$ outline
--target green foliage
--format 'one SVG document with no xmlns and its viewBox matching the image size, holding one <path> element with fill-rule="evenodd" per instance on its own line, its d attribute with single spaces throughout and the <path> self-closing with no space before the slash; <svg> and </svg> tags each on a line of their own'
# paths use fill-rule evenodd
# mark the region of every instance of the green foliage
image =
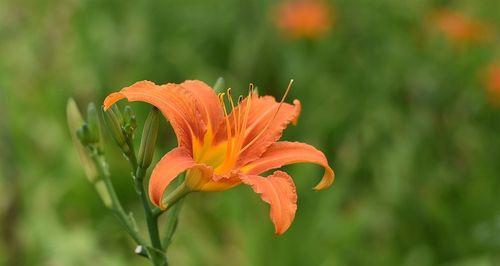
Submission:
<svg viewBox="0 0 500 266">
<path fill-rule="evenodd" d="M 221 193 L 198 193 L 187 198 L 168 254 L 172 265 L 500 265 L 500 205 L 497 198 L 500 191 L 500 111 L 488 104 L 478 72 L 491 61 L 500 56 L 498 37 L 500 3 L 496 0 L 474 1 L 455 1 L 451 7 L 490 23 L 497 32 L 489 42 L 458 49 L 424 26 L 427 15 L 444 1 L 396 0 L 334 0 L 336 24 L 329 35 L 317 40 L 290 40 L 278 32 L 273 24 L 271 1 L 178 1 L 33 1 L 0 1 L 0 180 L 0 265 L 144 265 L 144 259 L 132 253 L 133 243 L 105 207 L 86 178 L 72 144 L 64 112 L 68 97 L 74 97 L 81 107 L 92 101 L 100 104 L 106 94 L 143 79 L 161 83 L 197 79 L 213 84 L 220 76 L 224 77 L 225 85 L 243 93 L 251 82 L 258 86 L 260 93 L 281 96 L 289 80 L 295 79 L 289 99 L 301 99 L 303 110 L 298 126 L 289 128 L 283 138 L 313 144 L 325 152 L 336 171 L 336 181 L 331 189 L 319 192 L 311 191 L 321 173 L 319 168 L 305 164 L 287 168 L 296 181 L 299 196 L 296 220 L 286 235 L 276 237 L 268 217 L 268 207 L 245 186 Z M 128 168 L 117 148 L 111 144 L 106 149 L 119 195 L 129 209 L 141 214 Z M 175 138 L 167 123 L 162 122 L 154 162 L 175 145 Z M 140 128 L 143 124 L 150 106 L 133 103 Z M 113 141 L 110 135 L 103 134 L 108 144 Z"/>
</svg>

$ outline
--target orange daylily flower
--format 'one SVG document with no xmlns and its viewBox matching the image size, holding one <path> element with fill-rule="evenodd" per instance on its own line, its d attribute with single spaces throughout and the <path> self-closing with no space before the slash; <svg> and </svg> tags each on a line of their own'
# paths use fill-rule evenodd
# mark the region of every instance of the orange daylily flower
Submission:
<svg viewBox="0 0 500 266">
<path fill-rule="evenodd" d="M 481 22 L 477 21 L 458 12 L 450 10 L 439 10 L 434 12 L 431 17 L 432 23 L 448 40 L 455 44 L 463 44 L 483 42 L 489 38 L 490 33 L 487 25 Z"/>
<path fill-rule="evenodd" d="M 294 38 L 316 38 L 321 36 L 328 32 L 333 24 L 332 19 L 332 10 L 327 4 L 320 0 L 298 0 L 294 1 L 289 1 L 281 3 L 277 8 L 276 17 L 277 15 L 277 26 L 287 34 Z"/>
<path fill-rule="evenodd" d="M 310 162 L 324 167 L 325 171 L 322 179 L 315 189 L 324 189 L 333 183 L 334 173 L 323 153 L 308 144 L 293 142 L 279 141 L 283 131 L 289 123 L 296 123 L 301 109 L 300 101 L 295 100 L 293 105 L 282 102 L 289 90 L 289 86 L 282 101 L 278 102 L 271 96 L 260 96 L 251 89 L 247 98 L 240 97 L 235 104 L 228 89 L 227 94 L 232 111 L 228 114 L 223 94 L 217 95 L 211 87 L 200 81 L 194 80 L 176 84 L 157 85 L 149 81 L 141 81 L 109 95 L 104 102 L 105 110 L 122 98 L 126 98 L 130 101 L 142 101 L 156 106 L 171 123 L 178 141 L 178 146 L 163 156 L 153 170 L 149 184 L 149 193 L 151 201 L 164 210 L 168 206 L 162 206 L 163 195 L 170 183 L 181 173 L 186 171 L 186 187 L 193 191 L 222 191 L 244 183 L 261 196 L 262 200 L 270 204 L 270 216 L 277 234 L 282 234 L 289 228 L 295 216 L 297 197 L 294 182 L 287 173 L 278 170 L 266 177 L 261 176 L 264 172 L 290 164 L 302 162 Z"/>
<path fill-rule="evenodd" d="M 500 107 L 500 64 L 497 64 L 493 63 L 487 67 L 486 72 L 485 80 L 486 92 L 487 92 L 489 101 L 495 106 Z"/>
</svg>

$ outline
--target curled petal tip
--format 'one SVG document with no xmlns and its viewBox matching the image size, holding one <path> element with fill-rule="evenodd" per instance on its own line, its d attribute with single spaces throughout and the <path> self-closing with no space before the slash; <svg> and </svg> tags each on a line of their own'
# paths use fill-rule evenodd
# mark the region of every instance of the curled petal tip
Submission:
<svg viewBox="0 0 500 266">
<path fill-rule="evenodd" d="M 335 179 L 335 175 L 334 171 L 330 168 L 331 169 L 326 168 L 328 169 L 325 169 L 325 173 L 322 179 L 313 189 L 317 191 L 325 189 L 331 186 L 333 183 Z"/>
<path fill-rule="evenodd" d="M 121 93 L 119 92 L 114 92 L 110 94 L 105 98 L 103 106 L 105 112 L 106 111 L 113 105 L 113 104 L 122 99 L 126 97 Z"/>
<path fill-rule="evenodd" d="M 295 117 L 292 121 L 292 125 L 297 125 L 301 111 L 302 107 L 301 109 L 301 104 L 299 100 L 297 99 L 296 98 L 293 102 L 293 103 L 295 106 Z"/>
<path fill-rule="evenodd" d="M 290 164 L 307 162 L 317 164 L 325 168 L 325 172 L 320 182 L 315 188 L 315 191 L 329 187 L 333 183 L 335 174 L 333 170 L 329 165 L 327 159 L 323 153 L 312 146 L 304 143 L 296 142 L 290 142 L 282 141 L 272 144 L 260 158 L 247 165 L 245 171 L 250 174 L 260 174 L 268 170 L 282 167 L 282 166 Z"/>
</svg>

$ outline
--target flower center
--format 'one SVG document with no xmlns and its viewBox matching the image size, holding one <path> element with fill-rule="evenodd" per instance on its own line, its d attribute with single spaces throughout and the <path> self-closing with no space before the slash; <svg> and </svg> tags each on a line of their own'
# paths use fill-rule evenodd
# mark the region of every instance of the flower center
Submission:
<svg viewBox="0 0 500 266">
<path fill-rule="evenodd" d="M 202 141 L 195 138 L 193 140 L 193 155 L 196 162 L 205 164 L 213 167 L 216 174 L 223 175 L 227 174 L 237 167 L 237 162 L 240 154 L 244 151 L 264 134 L 276 117 L 291 87 L 293 80 L 291 80 L 279 104 L 270 119 L 266 123 L 264 128 L 250 140 L 245 141 L 247 134 L 248 126 L 248 121 L 252 104 L 254 97 L 259 97 L 255 94 L 253 84 L 250 84 L 248 95 L 244 101 L 240 94 L 236 105 L 233 99 L 230 88 L 224 93 L 219 93 L 219 100 L 224 112 L 224 124 L 226 132 L 226 140 L 214 144 L 214 139 L 215 135 L 211 125 L 209 125 Z M 229 115 L 224 98 L 226 95 L 232 112 Z"/>
</svg>

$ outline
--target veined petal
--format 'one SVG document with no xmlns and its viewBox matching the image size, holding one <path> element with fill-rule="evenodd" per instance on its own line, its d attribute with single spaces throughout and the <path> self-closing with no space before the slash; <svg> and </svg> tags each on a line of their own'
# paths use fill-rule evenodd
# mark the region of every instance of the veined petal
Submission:
<svg viewBox="0 0 500 266">
<path fill-rule="evenodd" d="M 248 174 L 257 175 L 269 170 L 279 168 L 285 165 L 304 162 L 312 163 L 320 165 L 325 168 L 325 172 L 320 183 L 317 184 L 315 188 L 317 190 L 323 189 L 328 187 L 334 182 L 334 170 L 328 165 L 328 161 L 323 153 L 312 146 L 304 143 L 296 142 L 283 142 L 277 142 L 271 145 L 261 157 L 242 168 L 242 171 Z"/>
<path fill-rule="evenodd" d="M 213 89 L 205 83 L 201 81 L 197 80 L 187 80 L 180 85 L 191 92 L 195 96 L 198 103 L 202 110 L 203 120 L 215 131 L 224 119 L 224 113 L 217 95 Z"/>
<path fill-rule="evenodd" d="M 268 96 L 260 98 L 260 103 L 256 103 L 255 105 L 260 105 L 257 113 L 251 117 L 244 142 L 243 147 L 247 146 L 241 153 L 238 161 L 238 165 L 244 165 L 260 157 L 266 150 L 269 146 L 279 140 L 285 128 L 292 122 L 296 122 L 300 113 L 301 106 L 299 100 L 294 100 L 294 105 L 283 103 L 281 105 L 275 101 L 273 97 Z"/>
<path fill-rule="evenodd" d="M 300 101 L 294 99 L 294 104 L 282 103 L 276 102 L 275 98 L 270 96 L 259 97 L 256 93 L 251 96 L 251 101 L 247 97 L 229 116 L 228 120 L 231 124 L 232 131 L 235 132 L 234 117 L 238 116 L 243 117 L 249 104 L 247 124 L 245 130 L 241 153 L 239 154 L 238 165 L 245 165 L 261 156 L 271 144 L 279 140 L 285 128 L 291 123 L 295 125 L 300 114 L 301 108 Z M 225 139 L 225 128 L 219 128 L 217 139 Z"/>
<path fill-rule="evenodd" d="M 192 144 L 192 136 L 202 139 L 206 128 L 206 123 L 200 111 L 201 107 L 199 102 L 191 91 L 182 86 L 175 84 L 157 85 L 149 81 L 140 81 L 128 87 L 123 88 L 121 91 L 110 94 L 104 101 L 104 106 L 105 110 L 120 99 L 126 98 L 130 101 L 140 101 L 149 103 L 157 107 L 170 122 L 177 136 L 179 144 L 190 148 Z"/>
<path fill-rule="evenodd" d="M 297 198 L 296 189 L 293 181 L 289 175 L 281 171 L 277 171 L 265 178 L 257 175 L 242 175 L 241 178 L 242 182 L 252 187 L 253 191 L 260 194 L 262 200 L 270 205 L 270 217 L 275 227 L 275 231 L 277 235 L 283 234 L 290 226 L 294 219 L 297 206 Z"/>
<path fill-rule="evenodd" d="M 151 200 L 155 205 L 160 206 L 162 197 L 169 184 L 181 173 L 190 169 L 198 169 L 208 175 L 210 170 L 209 168 L 194 161 L 189 151 L 184 147 L 178 147 L 165 154 L 157 164 L 153 170 L 151 176 L 149 183 L 149 195 Z"/>
</svg>

